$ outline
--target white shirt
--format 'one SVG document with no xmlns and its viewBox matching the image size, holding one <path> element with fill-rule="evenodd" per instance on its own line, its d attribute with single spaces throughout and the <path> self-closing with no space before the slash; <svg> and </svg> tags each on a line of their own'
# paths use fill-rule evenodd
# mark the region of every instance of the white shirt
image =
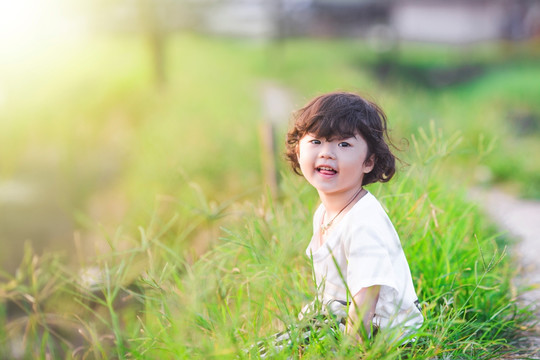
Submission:
<svg viewBox="0 0 540 360">
<path fill-rule="evenodd" d="M 320 224 L 325 211 L 322 203 L 314 214 L 313 222 L 314 232 L 312 239 L 306 250 L 307 255 L 313 259 L 313 268 L 321 302 L 326 303 L 332 300 L 348 301 L 363 288 L 377 285 L 381 286 L 373 322 L 378 328 L 394 327 L 399 325 L 416 329 L 423 323 L 423 317 L 415 303 L 418 299 L 413 285 L 410 270 L 398 236 L 388 216 L 376 198 L 369 192 L 354 205 L 330 231 L 324 244 L 319 246 Z"/>
</svg>

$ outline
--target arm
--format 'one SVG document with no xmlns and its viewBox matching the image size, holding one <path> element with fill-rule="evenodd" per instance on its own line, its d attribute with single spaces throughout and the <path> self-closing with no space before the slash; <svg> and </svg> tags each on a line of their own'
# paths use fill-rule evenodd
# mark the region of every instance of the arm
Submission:
<svg viewBox="0 0 540 360">
<path fill-rule="evenodd" d="M 349 319 L 347 326 L 346 333 L 352 336 L 359 341 L 362 341 L 371 330 L 371 323 L 374 316 L 377 302 L 379 297 L 380 285 L 375 285 L 366 288 L 362 288 L 354 297 L 349 309 L 348 315 Z"/>
</svg>

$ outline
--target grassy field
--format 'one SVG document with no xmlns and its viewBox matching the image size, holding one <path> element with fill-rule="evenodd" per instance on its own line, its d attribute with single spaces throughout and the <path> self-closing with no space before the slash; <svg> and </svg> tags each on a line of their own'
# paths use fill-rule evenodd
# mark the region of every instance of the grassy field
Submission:
<svg viewBox="0 0 540 360">
<path fill-rule="evenodd" d="M 40 211 L 0 202 L 0 211 L 19 215 L 28 227 L 50 212 L 52 203 L 60 210 L 50 223 L 67 216 L 69 224 L 46 238 L 42 233 L 39 241 L 13 227 L 0 233 L 2 244 L 7 244 L 0 260 L 5 263 L 15 257 L 24 239 L 33 239 L 16 271 L 0 272 L 0 353 L 7 358 L 152 358 L 223 358 L 248 357 L 242 350 L 297 321 L 296 314 L 314 295 L 309 261 L 303 254 L 310 235 L 311 216 L 317 203 L 316 193 L 281 163 L 280 197 L 274 199 L 261 181 L 261 149 L 257 131 L 262 120 L 260 88 L 265 81 L 274 81 L 289 89 L 297 108 L 315 94 L 337 89 L 356 91 L 371 95 L 387 112 L 402 163 L 398 177 L 388 184 L 370 186 L 387 209 L 401 237 L 426 318 L 419 340 L 410 347 L 398 347 L 379 338 L 360 347 L 347 342 L 319 341 L 303 354 L 304 358 L 358 358 L 359 352 L 366 359 L 488 359 L 518 352 L 512 346 L 529 314 L 515 304 L 517 291 L 510 281 L 516 270 L 508 253 L 512 245 L 466 199 L 468 186 L 503 182 L 507 188 L 531 197 L 539 196 L 540 170 L 532 155 L 539 150 L 540 87 L 535 80 L 540 74 L 538 55 L 531 44 L 487 46 L 466 50 L 414 46 L 401 48 L 398 54 L 375 56 L 366 44 L 355 41 L 292 40 L 272 45 L 181 36 L 168 39 L 167 86 L 157 89 L 153 83 L 150 58 L 141 39 L 131 37 L 96 39 L 40 59 L 39 64 L 1 64 L 5 98 L 0 109 L 0 180 L 34 184 L 35 191 L 43 193 Z M 454 71 L 472 68 L 471 77 L 443 87 L 440 79 Z M 275 358 L 286 358 L 299 352 L 296 348 Z M 283 140 L 286 124 L 276 131 Z"/>
</svg>

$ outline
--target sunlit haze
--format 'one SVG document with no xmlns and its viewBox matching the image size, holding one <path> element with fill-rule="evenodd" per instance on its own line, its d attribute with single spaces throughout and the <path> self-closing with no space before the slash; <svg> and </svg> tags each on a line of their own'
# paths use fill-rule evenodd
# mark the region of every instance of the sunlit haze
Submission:
<svg viewBox="0 0 540 360">
<path fill-rule="evenodd" d="M 43 51 L 53 44 L 75 38 L 82 33 L 84 26 L 82 18 L 75 15 L 72 8 L 68 8 L 63 2 L 51 0 L 20 0 L 16 1 L 6 0 L 0 0 L 0 53 L 3 63 L 16 62 Z"/>
</svg>

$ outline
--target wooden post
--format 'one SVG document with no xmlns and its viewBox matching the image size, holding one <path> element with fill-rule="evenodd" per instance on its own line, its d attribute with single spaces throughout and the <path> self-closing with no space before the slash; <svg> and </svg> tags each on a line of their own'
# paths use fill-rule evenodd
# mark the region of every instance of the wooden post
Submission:
<svg viewBox="0 0 540 360">
<path fill-rule="evenodd" d="M 273 198 L 277 197 L 279 192 L 278 185 L 278 176 L 276 162 L 275 130 L 272 122 L 268 121 L 263 121 L 260 125 L 259 133 L 261 142 L 262 152 L 261 156 L 264 184 L 268 186 L 270 193 Z"/>
<path fill-rule="evenodd" d="M 278 157 L 276 143 L 276 129 L 285 126 L 290 115 L 292 107 L 291 95 L 285 87 L 271 82 L 264 82 L 261 87 L 261 93 L 263 120 L 260 125 L 259 134 L 261 142 L 263 179 L 264 184 L 268 186 L 272 196 L 275 197 L 279 196 L 279 175 L 277 169 L 277 165 Z"/>
<path fill-rule="evenodd" d="M 166 83 L 167 79 L 165 57 L 166 57 L 165 50 L 165 30 L 160 22 L 159 15 L 161 4 L 155 0 L 138 0 L 139 10 L 139 14 L 143 33 L 149 46 L 154 75 L 154 80 L 157 87 L 162 88 Z"/>
</svg>

